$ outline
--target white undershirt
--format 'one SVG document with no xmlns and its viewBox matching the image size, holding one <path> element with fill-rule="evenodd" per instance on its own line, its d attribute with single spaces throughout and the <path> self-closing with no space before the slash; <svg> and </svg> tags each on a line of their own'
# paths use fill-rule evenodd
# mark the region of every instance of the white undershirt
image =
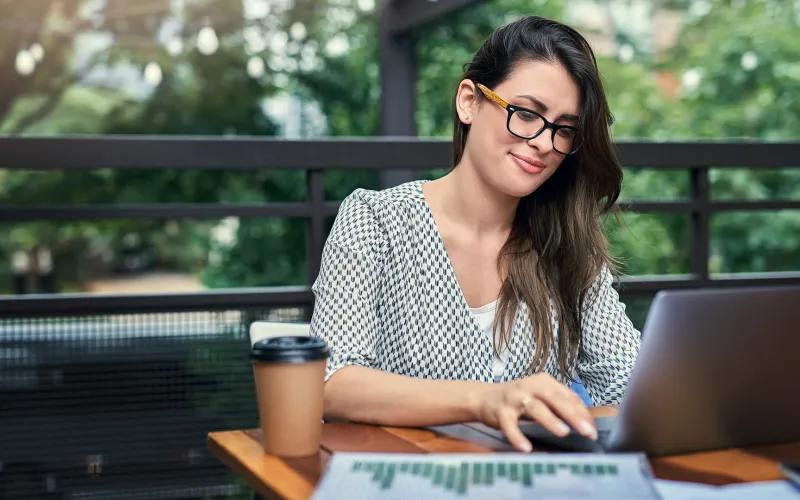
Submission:
<svg viewBox="0 0 800 500">
<path fill-rule="evenodd" d="M 476 308 L 469 308 L 480 326 L 482 331 L 487 335 L 491 342 L 493 339 L 493 331 L 496 307 L 498 302 L 497 300 L 484 306 Z M 508 350 L 503 348 L 499 357 L 495 354 L 492 365 L 494 382 L 500 382 L 508 360 Z"/>
</svg>

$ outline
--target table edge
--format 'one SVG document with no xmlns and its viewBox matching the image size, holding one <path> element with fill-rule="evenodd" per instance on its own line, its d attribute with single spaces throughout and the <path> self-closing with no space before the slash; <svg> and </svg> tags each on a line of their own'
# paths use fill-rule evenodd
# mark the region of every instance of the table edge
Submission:
<svg viewBox="0 0 800 500">
<path fill-rule="evenodd" d="M 232 431 L 210 432 L 207 438 L 207 448 L 232 471 L 242 476 L 246 483 L 259 494 L 270 498 L 275 497 L 283 499 L 308 499 L 313 495 L 316 486 L 312 484 L 280 458 L 264 453 L 260 445 L 243 431 Z M 282 482 L 263 481 L 257 473 L 240 461 L 236 459 L 224 442 L 229 436 L 237 436 L 252 442 L 269 466 L 274 469 L 274 473 L 281 476 Z M 253 485 L 264 485 L 265 489 L 258 488 Z M 290 483 L 285 487 L 280 483 Z"/>
</svg>

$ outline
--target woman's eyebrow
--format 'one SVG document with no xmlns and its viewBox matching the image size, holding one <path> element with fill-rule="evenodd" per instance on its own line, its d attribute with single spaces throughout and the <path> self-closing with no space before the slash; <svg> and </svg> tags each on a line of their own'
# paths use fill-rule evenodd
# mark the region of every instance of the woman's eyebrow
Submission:
<svg viewBox="0 0 800 500">
<path fill-rule="evenodd" d="M 546 112 L 549 110 L 548 106 L 538 99 L 530 95 L 523 94 L 515 96 L 529 101 L 544 112 Z M 573 121 L 579 121 L 579 117 L 577 115 L 569 114 L 562 114 L 555 120 L 561 120 L 561 119 Z"/>
</svg>

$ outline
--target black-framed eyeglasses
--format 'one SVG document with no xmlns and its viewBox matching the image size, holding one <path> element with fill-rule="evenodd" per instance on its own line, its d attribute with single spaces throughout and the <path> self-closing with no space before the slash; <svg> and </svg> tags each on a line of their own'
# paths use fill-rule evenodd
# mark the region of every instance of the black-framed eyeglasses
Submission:
<svg viewBox="0 0 800 500">
<path fill-rule="evenodd" d="M 535 138 L 547 129 L 552 129 L 553 149 L 564 155 L 574 154 L 581 145 L 581 141 L 578 128 L 570 126 L 556 124 L 549 121 L 542 115 L 530 109 L 510 104 L 485 86 L 479 83 L 476 85 L 486 98 L 506 109 L 508 113 L 507 128 L 510 133 L 520 138 L 528 140 Z"/>
</svg>

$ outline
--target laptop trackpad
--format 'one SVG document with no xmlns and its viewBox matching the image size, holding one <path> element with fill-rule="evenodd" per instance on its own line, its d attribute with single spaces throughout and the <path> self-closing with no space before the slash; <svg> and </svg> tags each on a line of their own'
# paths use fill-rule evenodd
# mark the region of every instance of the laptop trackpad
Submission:
<svg viewBox="0 0 800 500">
<path fill-rule="evenodd" d="M 569 434 L 563 438 L 555 435 L 536 422 L 520 421 L 520 428 L 523 434 L 530 439 L 534 446 L 552 447 L 564 450 L 587 452 L 595 452 L 604 450 L 604 444 L 616 420 L 616 417 L 600 417 L 595 419 L 596 424 L 599 436 L 597 441 L 593 441 L 585 437 L 581 434 L 573 430 Z"/>
</svg>

